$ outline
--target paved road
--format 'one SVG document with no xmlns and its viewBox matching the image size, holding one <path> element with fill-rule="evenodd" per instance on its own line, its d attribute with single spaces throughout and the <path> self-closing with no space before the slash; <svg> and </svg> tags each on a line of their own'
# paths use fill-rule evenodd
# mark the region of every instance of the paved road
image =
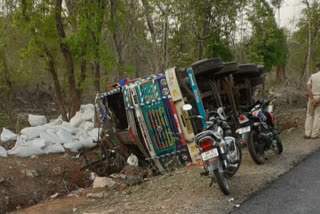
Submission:
<svg viewBox="0 0 320 214">
<path fill-rule="evenodd" d="M 314 153 L 308 158 L 286 174 L 282 176 L 268 187 L 266 189 L 255 195 L 231 213 L 238 214 L 286 214 L 294 214 L 309 213 L 320 214 L 320 151 Z"/>
</svg>

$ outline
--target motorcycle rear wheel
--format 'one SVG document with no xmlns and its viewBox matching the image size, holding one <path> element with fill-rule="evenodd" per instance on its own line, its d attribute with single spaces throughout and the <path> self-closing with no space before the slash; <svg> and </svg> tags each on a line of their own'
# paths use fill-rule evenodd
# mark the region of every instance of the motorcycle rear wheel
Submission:
<svg viewBox="0 0 320 214">
<path fill-rule="evenodd" d="M 264 149 L 264 143 L 258 141 L 258 133 L 254 130 L 253 129 L 250 133 L 248 141 L 248 148 L 250 155 L 254 161 L 255 162 L 260 165 L 261 164 L 263 164 L 265 160 Z"/>
<path fill-rule="evenodd" d="M 230 194 L 230 190 L 228 180 L 221 168 L 219 166 L 219 168 L 214 170 L 214 174 L 218 184 L 221 190 L 225 195 L 229 195 Z"/>
</svg>

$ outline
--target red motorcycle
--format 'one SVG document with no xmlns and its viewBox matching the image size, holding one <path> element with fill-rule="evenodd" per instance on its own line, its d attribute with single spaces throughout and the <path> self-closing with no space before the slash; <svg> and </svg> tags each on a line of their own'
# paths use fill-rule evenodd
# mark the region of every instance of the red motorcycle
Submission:
<svg viewBox="0 0 320 214">
<path fill-rule="evenodd" d="M 280 155 L 283 151 L 283 145 L 281 141 L 279 133 L 275 126 L 273 111 L 273 101 L 277 98 L 272 98 L 263 103 L 256 102 L 253 107 L 250 107 L 248 111 L 241 114 L 238 119 L 240 127 L 236 132 L 242 136 L 242 144 L 247 144 L 249 152 L 253 160 L 258 164 L 263 164 L 265 160 L 265 151 L 272 149 L 274 151 Z"/>
</svg>

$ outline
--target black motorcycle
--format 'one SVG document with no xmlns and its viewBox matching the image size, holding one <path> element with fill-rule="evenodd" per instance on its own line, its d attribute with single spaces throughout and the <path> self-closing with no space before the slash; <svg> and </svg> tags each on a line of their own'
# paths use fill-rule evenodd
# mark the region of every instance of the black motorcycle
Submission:
<svg viewBox="0 0 320 214">
<path fill-rule="evenodd" d="M 280 155 L 283 151 L 283 146 L 280 137 L 279 133 L 275 126 L 273 111 L 273 101 L 277 98 L 272 98 L 263 103 L 258 101 L 251 107 L 245 112 L 240 115 L 238 119 L 240 127 L 236 132 L 242 136 L 242 144 L 247 144 L 249 152 L 253 160 L 258 164 L 263 164 L 265 160 L 265 151 L 272 149 L 274 151 Z"/>
<path fill-rule="evenodd" d="M 237 172 L 240 166 L 241 162 L 242 155 L 240 145 L 236 142 L 234 138 L 229 136 L 224 136 L 230 128 L 227 124 L 225 119 L 222 113 L 222 108 L 219 108 L 217 112 L 209 112 L 209 118 L 206 122 L 207 126 L 201 132 L 196 135 L 196 144 L 204 164 L 204 168 L 205 172 L 200 174 L 209 176 L 212 180 L 210 187 L 215 180 L 217 182 L 222 192 L 226 195 L 230 195 L 230 190 L 228 180 L 230 178 Z M 194 125 L 194 120 L 198 119 L 206 121 L 205 120 L 206 119 L 199 115 L 195 116 L 191 115 L 188 119 L 190 119 Z M 186 111 L 191 112 L 192 106 L 187 104 L 182 107 Z"/>
</svg>

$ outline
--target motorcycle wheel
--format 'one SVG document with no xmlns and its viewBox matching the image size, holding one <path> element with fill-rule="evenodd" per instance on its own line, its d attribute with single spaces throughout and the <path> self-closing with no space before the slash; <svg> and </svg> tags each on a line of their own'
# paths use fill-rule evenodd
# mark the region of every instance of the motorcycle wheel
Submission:
<svg viewBox="0 0 320 214">
<path fill-rule="evenodd" d="M 258 133 L 254 130 L 253 129 L 250 133 L 250 135 L 248 141 L 248 149 L 251 156 L 254 161 L 255 162 L 260 165 L 261 164 L 263 164 L 265 160 L 264 149 L 264 143 L 260 143 L 258 140 Z"/>
<path fill-rule="evenodd" d="M 276 145 L 277 149 L 277 153 L 280 154 L 283 152 L 283 145 L 279 135 L 277 135 L 279 134 L 275 135 L 275 140 L 277 141 Z"/>
<path fill-rule="evenodd" d="M 227 177 L 225 176 L 223 171 L 220 165 L 219 168 L 215 169 L 214 172 L 215 177 L 219 186 L 221 190 L 225 195 L 229 195 L 230 193 L 230 191 Z"/>
<path fill-rule="evenodd" d="M 240 143 L 236 143 L 237 157 L 235 158 L 239 160 L 239 164 L 238 162 L 235 167 L 231 167 L 226 170 L 226 174 L 228 177 L 232 177 L 238 170 L 240 166 L 242 159 L 242 153 L 241 148 L 239 144 Z"/>
</svg>

